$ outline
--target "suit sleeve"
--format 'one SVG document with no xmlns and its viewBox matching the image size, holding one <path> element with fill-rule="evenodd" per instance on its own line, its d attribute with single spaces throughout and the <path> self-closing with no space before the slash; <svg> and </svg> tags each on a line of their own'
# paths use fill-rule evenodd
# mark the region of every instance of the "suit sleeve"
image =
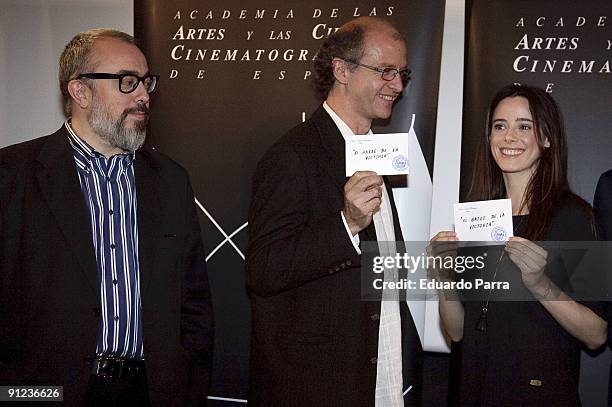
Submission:
<svg viewBox="0 0 612 407">
<path fill-rule="evenodd" d="M 213 310 L 205 259 L 205 255 L 198 218 L 196 212 L 192 187 L 187 183 L 186 203 L 187 223 L 189 229 L 186 236 L 182 261 L 183 286 L 181 312 L 181 337 L 183 346 L 190 356 L 193 362 L 189 373 L 187 387 L 188 405 L 199 405 L 205 402 L 210 380 L 210 371 L 212 363 L 213 323 Z"/>
<path fill-rule="evenodd" d="M 608 171 L 601 176 L 598 182 L 596 189 L 593 203 L 594 207 L 595 218 L 597 226 L 598 236 L 599 240 L 612 240 L 612 171 Z"/>
<path fill-rule="evenodd" d="M 8 192 L 8 176 L 2 166 L 2 161 L 0 155 L 0 254 L 3 258 L 0 258 L 0 331 L 4 332 L 0 340 L 0 384 L 4 384 L 9 378 L 4 375 L 9 370 L 5 360 L 9 360 L 9 347 L 4 338 L 10 337 L 10 329 L 7 318 L 8 311 L 5 307 L 4 298 L 8 296 L 4 286 L 4 279 L 6 278 L 5 261 L 5 253 L 6 225 L 2 224 L 5 216 L 3 207 L 5 203 Z"/>
<path fill-rule="evenodd" d="M 306 178 L 313 175 L 312 163 L 305 163 L 291 145 L 277 144 L 264 156 L 257 169 L 253 178 L 253 188 L 249 216 L 249 247 L 247 255 L 247 284 L 250 290 L 261 296 L 271 296 L 298 287 L 311 281 L 360 266 L 360 259 L 346 230 L 339 212 L 341 208 L 329 208 L 329 213 L 313 210 L 314 200 L 323 195 L 322 191 L 309 191 L 309 185 L 325 185 L 329 183 Z M 336 190 L 331 193 L 343 193 Z"/>
<path fill-rule="evenodd" d="M 612 239 L 612 169 L 601 175 L 597 185 L 594 197 L 593 205 L 598 236 L 598 240 L 608 241 Z M 608 346 L 612 348 L 612 305 L 608 301 L 607 306 L 608 334 Z M 606 287 L 610 286 L 606 283 Z"/>
</svg>

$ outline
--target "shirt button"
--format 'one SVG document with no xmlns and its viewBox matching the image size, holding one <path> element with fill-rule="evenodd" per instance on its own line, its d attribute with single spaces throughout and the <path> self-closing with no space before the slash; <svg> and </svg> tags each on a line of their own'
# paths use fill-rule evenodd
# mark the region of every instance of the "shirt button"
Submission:
<svg viewBox="0 0 612 407">
<path fill-rule="evenodd" d="M 352 261 L 351 260 L 347 260 L 346 263 L 347 266 L 351 266 L 352 265 Z"/>
<path fill-rule="evenodd" d="M 112 283 L 113 281 L 113 284 L 117 284 L 118 282 L 118 280 L 117 279 L 113 279 Z"/>
<path fill-rule="evenodd" d="M 114 319 L 116 321 L 120 320 L 119 319 L 119 316 L 115 316 Z"/>
<path fill-rule="evenodd" d="M 106 177 L 107 182 L 110 182 L 111 180 L 111 178 L 110 177 Z"/>
<path fill-rule="evenodd" d="M 374 365 L 375 364 L 377 363 L 377 357 L 373 357 L 370 359 L 370 363 Z"/>
<path fill-rule="evenodd" d="M 376 314 L 373 314 L 369 317 L 374 321 L 379 320 L 380 316 L 378 313 L 374 313 Z"/>
<path fill-rule="evenodd" d="M 115 247 L 115 244 L 111 243 L 110 247 L 111 249 L 115 249 L 116 245 Z"/>
<path fill-rule="evenodd" d="M 540 387 L 542 386 L 542 381 L 538 379 L 531 379 L 529 383 L 531 386 Z"/>
<path fill-rule="evenodd" d="M 115 212 L 112 210 L 113 209 L 109 210 L 109 214 L 111 215 Z"/>
</svg>

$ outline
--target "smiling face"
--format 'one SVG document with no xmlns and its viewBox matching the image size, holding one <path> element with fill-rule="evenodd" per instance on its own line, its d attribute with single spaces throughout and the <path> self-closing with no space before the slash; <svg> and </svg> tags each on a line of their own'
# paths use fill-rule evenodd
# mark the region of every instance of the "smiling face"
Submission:
<svg viewBox="0 0 612 407">
<path fill-rule="evenodd" d="M 492 118 L 490 137 L 489 142 L 492 155 L 495 161 L 505 176 L 518 176 L 528 180 L 535 171 L 542 153 L 542 149 L 550 146 L 548 139 L 544 139 L 541 147 L 536 132 L 528 100 L 520 95 L 503 99 L 495 108 Z"/>
<path fill-rule="evenodd" d="M 131 94 L 120 93 L 118 79 L 104 79 L 92 81 L 92 100 L 88 120 L 90 126 L 100 139 L 112 146 L 122 150 L 133 151 L 139 148 L 144 141 L 149 114 L 149 96 L 141 82 Z M 132 73 L 139 76 L 143 76 L 148 73 L 148 66 L 145 58 L 141 51 L 134 45 L 114 38 L 103 38 L 96 40 L 92 53 L 92 72 L 115 73 L 115 74 Z"/>
<path fill-rule="evenodd" d="M 386 119 L 391 116 L 393 104 L 403 90 L 403 85 L 399 74 L 391 81 L 384 80 L 380 73 L 364 67 L 359 66 L 348 72 L 345 98 L 354 120 L 369 128 L 372 120 L 377 119 Z M 400 70 L 406 68 L 406 48 L 404 42 L 389 29 L 387 30 L 370 30 L 365 33 L 363 57 L 358 62 L 368 65 L 381 68 L 390 67 Z"/>
</svg>

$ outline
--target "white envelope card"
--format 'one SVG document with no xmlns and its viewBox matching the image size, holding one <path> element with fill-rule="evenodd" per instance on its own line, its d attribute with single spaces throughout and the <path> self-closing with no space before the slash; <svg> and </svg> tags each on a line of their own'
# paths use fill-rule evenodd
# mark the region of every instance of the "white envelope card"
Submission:
<svg viewBox="0 0 612 407">
<path fill-rule="evenodd" d="M 497 200 L 479 201 L 454 204 L 455 231 L 461 241 L 500 242 L 506 242 L 508 238 L 513 236 L 512 207 L 510 199 L 499 199 Z"/>
<path fill-rule="evenodd" d="M 357 171 L 373 171 L 380 175 L 407 175 L 409 172 L 408 151 L 409 140 L 408 133 L 393 133 L 389 134 L 375 134 L 351 136 L 347 138 L 345 143 L 346 159 L 346 176 L 350 177 Z"/>
</svg>

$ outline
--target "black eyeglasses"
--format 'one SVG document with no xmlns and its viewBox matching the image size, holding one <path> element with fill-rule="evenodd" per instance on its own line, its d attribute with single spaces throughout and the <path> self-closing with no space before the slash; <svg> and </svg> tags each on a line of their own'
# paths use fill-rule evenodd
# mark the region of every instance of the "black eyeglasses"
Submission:
<svg viewBox="0 0 612 407">
<path fill-rule="evenodd" d="M 389 67 L 377 67 L 364 64 L 358 62 L 353 60 L 343 60 L 346 62 L 362 67 L 369 69 L 376 72 L 380 73 L 383 80 L 388 81 L 392 81 L 399 73 L 403 86 L 407 85 L 411 79 L 411 71 L 408 67 L 401 70 L 395 68 Z"/>
<path fill-rule="evenodd" d="M 150 94 L 155 90 L 159 75 L 153 75 L 151 74 L 140 77 L 138 75 L 130 74 L 95 73 L 83 73 L 78 76 L 77 79 L 85 78 L 90 79 L 117 79 L 118 81 L 120 93 L 128 94 L 134 92 L 137 88 L 140 82 L 142 82 L 146 91 Z"/>
</svg>

